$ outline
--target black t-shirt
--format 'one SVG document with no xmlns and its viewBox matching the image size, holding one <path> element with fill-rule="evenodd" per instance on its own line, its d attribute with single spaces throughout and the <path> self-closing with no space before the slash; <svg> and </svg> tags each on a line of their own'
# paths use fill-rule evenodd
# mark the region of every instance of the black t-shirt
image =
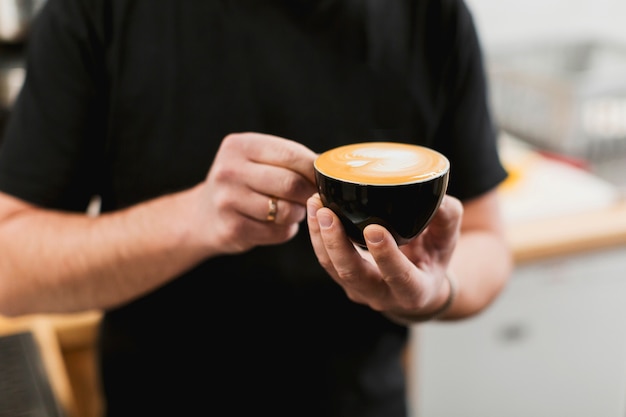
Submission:
<svg viewBox="0 0 626 417">
<path fill-rule="evenodd" d="M 494 188 L 506 176 L 496 153 L 494 128 L 488 111 L 481 53 L 469 12 L 460 0 L 48 0 L 38 17 L 30 40 L 26 84 L 16 103 L 0 152 L 0 190 L 39 205 L 62 210 L 83 211 L 94 194 L 102 197 L 102 211 L 111 211 L 194 185 L 204 179 L 222 138 L 232 132 L 257 131 L 294 139 L 319 152 L 337 145 L 364 140 L 391 140 L 428 145 L 446 154 L 451 162 L 449 193 L 466 200 Z M 256 248 L 245 254 L 211 259 L 146 296 L 105 314 L 100 341 L 104 387 L 110 416 L 197 415 L 248 415 L 299 416 L 400 417 L 406 414 L 404 377 L 400 355 L 408 332 L 366 307 L 352 303 L 317 264 L 304 225 L 295 239 L 283 245 Z"/>
</svg>

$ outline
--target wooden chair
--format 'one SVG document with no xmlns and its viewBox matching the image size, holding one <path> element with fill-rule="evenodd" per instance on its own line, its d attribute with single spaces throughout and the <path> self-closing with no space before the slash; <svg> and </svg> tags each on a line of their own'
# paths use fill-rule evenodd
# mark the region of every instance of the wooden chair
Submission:
<svg viewBox="0 0 626 417">
<path fill-rule="evenodd" d="M 74 396 L 55 330 L 46 319 L 17 320 L 4 320 L 0 321 L 0 416 L 49 417 L 79 417 Z"/>
</svg>

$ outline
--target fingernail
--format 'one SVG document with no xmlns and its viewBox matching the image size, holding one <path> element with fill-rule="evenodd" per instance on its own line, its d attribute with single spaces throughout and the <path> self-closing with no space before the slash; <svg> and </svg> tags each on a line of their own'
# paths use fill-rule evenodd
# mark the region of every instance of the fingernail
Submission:
<svg viewBox="0 0 626 417">
<path fill-rule="evenodd" d="M 364 236 L 368 242 L 375 244 L 382 242 L 384 238 L 384 234 L 381 230 L 377 229 L 368 229 L 364 234 Z"/>
<path fill-rule="evenodd" d="M 317 217 L 320 227 L 325 229 L 329 228 L 332 224 L 333 218 L 327 213 L 321 212 L 323 213 L 317 213 Z"/>
</svg>

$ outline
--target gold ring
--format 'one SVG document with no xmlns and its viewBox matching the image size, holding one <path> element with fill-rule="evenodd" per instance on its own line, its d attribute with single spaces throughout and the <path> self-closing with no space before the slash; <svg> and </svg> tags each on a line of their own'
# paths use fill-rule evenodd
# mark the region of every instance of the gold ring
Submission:
<svg viewBox="0 0 626 417">
<path fill-rule="evenodd" d="M 277 212 L 278 208 L 277 203 L 278 205 L 278 199 L 274 197 L 270 197 L 268 204 L 268 211 L 266 219 L 269 222 L 274 222 L 276 219 Z"/>
</svg>

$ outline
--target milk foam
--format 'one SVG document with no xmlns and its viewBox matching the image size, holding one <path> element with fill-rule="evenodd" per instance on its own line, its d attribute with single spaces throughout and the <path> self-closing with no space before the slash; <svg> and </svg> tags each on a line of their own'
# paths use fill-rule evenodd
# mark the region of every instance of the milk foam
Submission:
<svg viewBox="0 0 626 417">
<path fill-rule="evenodd" d="M 444 175 L 449 168 L 449 162 L 443 155 L 431 149 L 415 145 L 389 142 L 368 142 L 348 145 L 329 150 L 318 157 L 315 163 L 315 168 L 324 175 L 345 181 L 359 183 L 378 185 L 389 185 L 421 182 Z"/>
</svg>

